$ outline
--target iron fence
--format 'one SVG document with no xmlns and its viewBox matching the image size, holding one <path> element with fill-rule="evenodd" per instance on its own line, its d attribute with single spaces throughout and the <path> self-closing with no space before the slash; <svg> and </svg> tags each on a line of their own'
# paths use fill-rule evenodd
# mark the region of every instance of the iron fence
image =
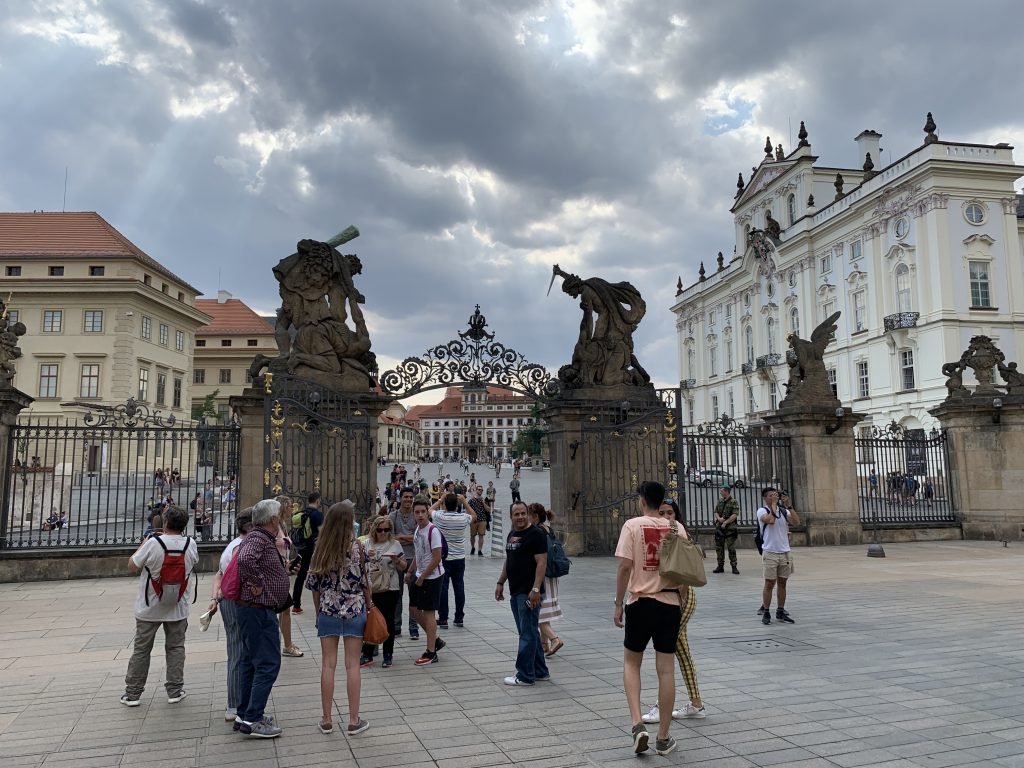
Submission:
<svg viewBox="0 0 1024 768">
<path fill-rule="evenodd" d="M 714 528 L 714 509 L 721 498 L 720 491 L 727 484 L 740 507 L 738 523 L 742 527 L 753 527 L 756 517 L 756 511 L 761 504 L 761 489 L 768 486 L 791 491 L 799 506 L 800 492 L 793 487 L 793 470 L 790 438 L 752 431 L 739 425 L 727 416 L 718 421 L 681 431 L 677 437 L 678 453 L 683 470 L 679 478 L 680 495 L 684 502 L 687 524 L 701 531 Z"/>
<path fill-rule="evenodd" d="M 930 435 L 923 430 L 907 430 L 893 422 L 886 426 L 864 428 L 855 440 L 860 518 L 863 526 L 902 524 L 939 524 L 956 522 L 956 510 L 954 502 L 947 435 L 934 430 Z"/>
<path fill-rule="evenodd" d="M 189 508 L 191 520 L 186 532 L 202 541 L 226 541 L 233 537 L 238 468 L 240 429 L 236 424 L 210 425 L 199 422 L 180 423 L 131 400 L 115 408 L 98 408 L 81 419 L 57 417 L 23 422 L 11 428 L 8 455 L 12 459 L 4 469 L 0 545 L 4 549 L 53 549 L 137 544 L 143 539 L 160 496 L 170 496 L 176 505 L 187 508 L 198 494 L 197 513 Z"/>
</svg>

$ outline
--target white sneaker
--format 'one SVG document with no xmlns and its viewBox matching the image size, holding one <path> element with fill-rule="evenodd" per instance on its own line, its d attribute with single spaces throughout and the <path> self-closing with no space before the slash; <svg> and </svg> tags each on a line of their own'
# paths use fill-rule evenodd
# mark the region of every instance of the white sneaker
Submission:
<svg viewBox="0 0 1024 768">
<path fill-rule="evenodd" d="M 658 705 L 654 705 L 649 711 L 641 717 L 642 722 L 646 724 L 656 724 L 660 722 L 660 713 Z M 675 716 L 675 711 L 672 715 Z"/>
<path fill-rule="evenodd" d="M 674 710 L 672 714 L 673 719 L 704 719 L 706 716 L 706 712 L 703 705 L 699 708 L 695 707 L 690 703 L 688 703 L 682 708 Z"/>
<path fill-rule="evenodd" d="M 231 708 L 225 708 L 224 713 L 224 720 L 227 722 L 232 722 L 235 720 L 237 713 L 235 709 Z"/>
</svg>

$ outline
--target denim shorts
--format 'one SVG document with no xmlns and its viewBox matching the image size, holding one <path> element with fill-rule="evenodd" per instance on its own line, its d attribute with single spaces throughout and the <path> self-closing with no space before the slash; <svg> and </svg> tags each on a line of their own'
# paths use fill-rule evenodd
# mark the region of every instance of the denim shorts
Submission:
<svg viewBox="0 0 1024 768">
<path fill-rule="evenodd" d="M 321 613 L 317 616 L 317 637 L 363 637 L 366 620 L 366 614 L 365 609 L 361 614 L 355 617 L 346 619 Z"/>
</svg>

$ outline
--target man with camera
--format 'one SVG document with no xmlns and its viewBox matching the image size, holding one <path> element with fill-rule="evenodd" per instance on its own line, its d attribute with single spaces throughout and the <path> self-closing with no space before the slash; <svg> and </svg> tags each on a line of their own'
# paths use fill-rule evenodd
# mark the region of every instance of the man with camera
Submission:
<svg viewBox="0 0 1024 768">
<path fill-rule="evenodd" d="M 717 559 L 717 566 L 712 573 L 724 573 L 724 567 L 725 549 L 728 548 L 730 562 L 733 574 L 739 575 L 737 555 L 735 545 L 738 534 L 738 525 L 739 503 L 732 497 L 730 485 L 726 484 L 720 488 L 720 499 L 714 510 L 715 523 L 714 536 Z"/>
<path fill-rule="evenodd" d="M 789 527 L 800 523 L 799 515 L 791 505 L 788 493 L 779 491 L 771 486 L 762 491 L 762 505 L 757 514 L 757 523 L 763 531 L 763 569 L 764 581 L 762 605 L 758 612 L 762 617 L 762 623 L 766 625 L 771 623 L 770 607 L 773 589 L 777 586 L 777 603 L 776 618 L 785 623 L 796 623 L 785 610 L 788 578 L 793 574 L 793 564 L 790 551 L 789 534 Z"/>
</svg>

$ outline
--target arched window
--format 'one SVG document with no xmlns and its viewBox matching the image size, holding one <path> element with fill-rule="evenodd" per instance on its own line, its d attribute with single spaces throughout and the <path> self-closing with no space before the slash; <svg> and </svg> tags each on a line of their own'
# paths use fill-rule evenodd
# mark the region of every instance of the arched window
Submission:
<svg viewBox="0 0 1024 768">
<path fill-rule="evenodd" d="M 895 284 L 897 312 L 907 312 L 911 311 L 911 295 L 910 272 L 907 264 L 899 264 L 895 271 Z"/>
<path fill-rule="evenodd" d="M 752 326 L 748 324 L 745 328 L 745 343 L 747 363 L 749 364 L 753 364 L 754 358 L 754 346 Z"/>
<path fill-rule="evenodd" d="M 776 354 L 775 333 L 775 322 L 773 318 L 769 317 L 766 321 L 767 344 L 768 348 L 768 354 Z"/>
<path fill-rule="evenodd" d="M 799 317 L 799 311 L 797 307 L 793 307 L 790 312 L 790 324 L 791 332 L 798 337 L 800 332 Z"/>
<path fill-rule="evenodd" d="M 796 220 L 796 201 L 795 194 L 789 194 L 787 201 L 787 206 L 789 221 L 789 225 L 792 226 Z"/>
</svg>

